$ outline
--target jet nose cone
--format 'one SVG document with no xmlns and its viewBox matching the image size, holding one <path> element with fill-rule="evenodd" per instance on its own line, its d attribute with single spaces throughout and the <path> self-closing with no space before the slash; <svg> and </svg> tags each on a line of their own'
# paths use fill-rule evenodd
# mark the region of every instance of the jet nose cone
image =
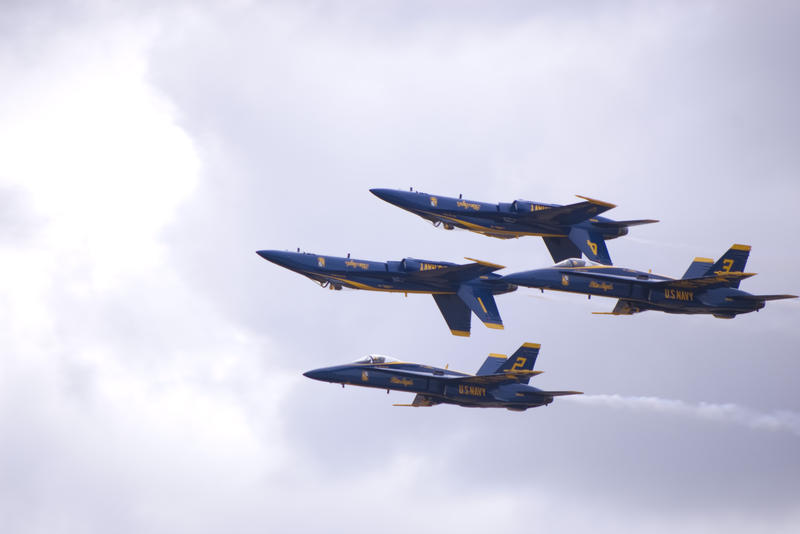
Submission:
<svg viewBox="0 0 800 534">
<path fill-rule="evenodd" d="M 315 370 L 310 370 L 302 374 L 306 377 L 317 380 L 324 380 L 324 375 L 326 374 L 324 369 L 313 369 Z"/>
<path fill-rule="evenodd" d="M 374 188 L 369 191 L 379 198 L 385 201 L 396 205 L 401 204 L 408 193 L 404 191 L 389 189 L 378 188 Z"/>
<path fill-rule="evenodd" d="M 283 251 L 271 250 L 260 250 L 255 252 L 264 259 L 273 263 L 280 265 L 286 265 L 292 253 Z"/>
</svg>

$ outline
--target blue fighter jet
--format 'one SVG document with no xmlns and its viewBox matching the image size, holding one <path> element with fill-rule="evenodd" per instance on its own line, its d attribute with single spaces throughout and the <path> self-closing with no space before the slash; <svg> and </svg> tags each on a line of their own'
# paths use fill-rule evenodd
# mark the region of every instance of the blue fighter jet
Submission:
<svg viewBox="0 0 800 534">
<path fill-rule="evenodd" d="M 587 294 L 618 298 L 618 302 L 612 312 L 594 312 L 612 315 L 628 315 L 649 310 L 654 310 L 677 314 L 712 314 L 718 318 L 732 318 L 739 314 L 757 311 L 764 307 L 766 301 L 798 297 L 794 295 L 753 295 L 738 289 L 740 281 L 756 274 L 743 272 L 751 246 L 735 244 L 717 261 L 707 258 L 695 258 L 681 279 L 675 279 L 642 271 L 603 265 L 576 258 L 565 260 L 552 267 L 511 274 L 502 278 L 509 283 L 528 287 Z"/>
<path fill-rule="evenodd" d="M 500 239 L 517 238 L 523 236 L 541 236 L 555 262 L 575 257 L 580 258 L 582 253 L 591 260 L 608 265 L 612 263 L 605 241 L 626 235 L 630 226 L 659 222 L 651 219 L 620 221 L 614 221 L 597 215 L 617 206 L 606 202 L 580 196 L 585 201 L 568 205 L 548 204 L 523 200 L 496 204 L 432 195 L 420 192 L 385 189 L 370 189 L 372 193 L 386 201 L 430 221 L 436 226 L 442 225 L 444 229 L 451 230 L 457 227 Z"/>
<path fill-rule="evenodd" d="M 523 411 L 529 408 L 550 404 L 555 396 L 582 394 L 576 391 L 544 391 L 528 385 L 530 378 L 543 372 L 532 370 L 540 349 L 540 344 L 525 343 L 509 358 L 499 354 L 490 354 L 475 375 L 423 365 L 403 362 L 382 355 L 370 355 L 350 364 L 321 368 L 303 373 L 307 377 L 322 381 L 383 389 L 412 392 L 417 394 L 411 404 L 394 404 L 398 406 L 428 407 L 443 403 L 469 407 L 499 407 L 514 411 Z"/>
<path fill-rule="evenodd" d="M 493 296 L 513 291 L 517 288 L 501 281 L 502 277 L 494 272 L 503 266 L 475 260 L 471 263 L 460 265 L 452 263 L 406 258 L 400 261 L 379 262 L 297 252 L 262 250 L 257 252 L 262 258 L 303 275 L 325 287 L 336 290 L 346 288 L 391 292 L 432 294 L 452 333 L 459 336 L 470 336 L 472 312 L 489 328 L 503 329 L 503 324 Z"/>
</svg>

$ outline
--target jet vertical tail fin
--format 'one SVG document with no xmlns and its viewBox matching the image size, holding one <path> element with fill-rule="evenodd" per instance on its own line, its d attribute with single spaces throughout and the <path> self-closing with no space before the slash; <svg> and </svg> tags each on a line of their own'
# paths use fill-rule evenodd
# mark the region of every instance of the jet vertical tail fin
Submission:
<svg viewBox="0 0 800 534">
<path fill-rule="evenodd" d="M 437 305 L 453 335 L 468 337 L 470 335 L 471 323 L 471 310 L 459 296 L 451 294 L 432 294 Z"/>
<path fill-rule="evenodd" d="M 719 272 L 725 273 L 740 272 L 744 272 L 751 248 L 749 245 L 734 244 L 717 262 L 713 264 L 709 270 L 708 274 Z M 731 282 L 730 287 L 739 288 L 739 281 Z"/>
<path fill-rule="evenodd" d="M 570 230 L 569 239 L 588 259 L 607 265 L 612 264 L 603 236 L 600 232 L 592 231 L 579 227 L 574 227 Z"/>
<path fill-rule="evenodd" d="M 551 255 L 554 262 L 557 263 L 566 259 L 580 257 L 581 251 L 568 237 L 544 237 L 543 239 Z"/>
<path fill-rule="evenodd" d="M 694 278 L 699 278 L 704 276 L 709 273 L 714 262 L 714 260 L 709 258 L 696 257 L 690 265 L 682 277 L 683 279 Z"/>
<path fill-rule="evenodd" d="M 749 245 L 735 244 L 713 264 L 711 271 L 736 272 L 744 272 L 751 248 Z"/>
<path fill-rule="evenodd" d="M 503 329 L 503 325 L 493 294 L 487 289 L 468 284 L 462 284 L 457 291 L 457 296 L 487 327 L 497 329 Z"/>
<path fill-rule="evenodd" d="M 540 348 L 540 344 L 536 343 L 524 343 L 507 359 L 501 365 L 496 372 L 499 373 L 512 373 L 518 371 L 532 371 L 534 367 Z M 520 381 L 528 384 L 529 378 Z"/>
<path fill-rule="evenodd" d="M 487 358 L 476 373 L 476 375 L 490 375 L 498 373 L 501 366 L 508 360 L 506 355 L 491 353 Z"/>
</svg>

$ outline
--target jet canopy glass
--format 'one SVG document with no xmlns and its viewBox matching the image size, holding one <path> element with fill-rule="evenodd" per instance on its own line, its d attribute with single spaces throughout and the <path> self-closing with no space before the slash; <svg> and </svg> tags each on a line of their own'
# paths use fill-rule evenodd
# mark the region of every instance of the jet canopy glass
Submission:
<svg viewBox="0 0 800 534">
<path fill-rule="evenodd" d="M 554 267 L 580 267 L 599 266 L 603 265 L 603 264 L 589 260 L 576 258 L 571 258 L 562 261 L 555 264 Z"/>
<path fill-rule="evenodd" d="M 358 364 L 378 364 L 395 362 L 400 361 L 394 358 L 382 355 L 375 354 L 371 354 L 352 362 Z"/>
</svg>

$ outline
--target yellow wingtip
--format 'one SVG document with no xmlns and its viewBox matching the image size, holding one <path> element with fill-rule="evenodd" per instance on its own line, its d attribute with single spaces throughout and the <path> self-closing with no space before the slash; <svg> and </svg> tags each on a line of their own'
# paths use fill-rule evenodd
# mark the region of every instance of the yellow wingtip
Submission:
<svg viewBox="0 0 800 534">
<path fill-rule="evenodd" d="M 465 259 L 479 264 L 484 266 L 493 267 L 497 269 L 503 269 L 506 267 L 505 266 L 473 258 L 465 257 Z"/>
<path fill-rule="evenodd" d="M 541 348 L 541 344 L 538 343 L 526 342 L 521 346 L 528 348 L 534 348 L 538 349 Z"/>
<path fill-rule="evenodd" d="M 484 323 L 488 328 L 502 330 L 504 329 L 504 326 L 502 324 L 494 323 Z"/>
<path fill-rule="evenodd" d="M 451 333 L 456 336 L 467 337 L 471 336 L 469 331 L 467 331 L 455 330 L 451 329 Z"/>
<path fill-rule="evenodd" d="M 579 195 L 574 195 L 578 198 L 580 198 L 592 203 L 595 204 L 610 208 L 613 208 L 617 206 L 614 204 L 602 201 L 588 197 Z"/>
<path fill-rule="evenodd" d="M 747 251 L 749 252 L 751 249 L 751 245 L 735 244 L 730 248 L 734 250 Z"/>
</svg>

